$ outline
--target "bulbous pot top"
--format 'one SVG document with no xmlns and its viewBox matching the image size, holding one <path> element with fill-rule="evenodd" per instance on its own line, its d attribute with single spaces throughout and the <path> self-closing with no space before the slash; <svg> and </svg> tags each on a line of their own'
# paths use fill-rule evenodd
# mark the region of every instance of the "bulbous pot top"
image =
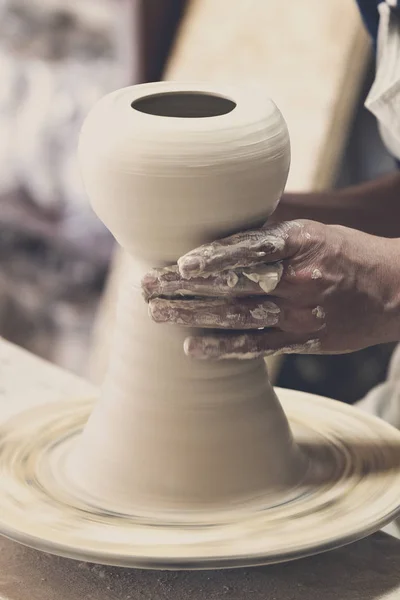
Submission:
<svg viewBox="0 0 400 600">
<path fill-rule="evenodd" d="M 289 170 L 290 148 L 288 131 L 281 113 L 261 87 L 242 88 L 204 84 L 157 82 L 122 89 L 108 95 L 95 105 L 84 124 L 79 145 L 79 157 L 83 180 L 94 210 L 124 248 L 137 257 L 156 265 L 176 260 L 196 245 L 265 221 L 275 208 L 283 191 Z"/>
</svg>

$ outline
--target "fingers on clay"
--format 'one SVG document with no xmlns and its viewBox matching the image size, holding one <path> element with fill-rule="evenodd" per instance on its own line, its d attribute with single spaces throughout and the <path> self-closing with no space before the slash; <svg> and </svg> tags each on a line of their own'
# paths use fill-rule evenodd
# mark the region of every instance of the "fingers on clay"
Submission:
<svg viewBox="0 0 400 600">
<path fill-rule="evenodd" d="M 277 262 L 295 254 L 299 247 L 300 235 L 303 225 L 300 221 L 290 221 L 276 224 L 256 230 L 242 232 L 200 247 L 190 252 L 178 260 L 179 271 L 184 279 L 188 279 L 222 271 L 256 266 L 265 263 Z"/>
<path fill-rule="evenodd" d="M 281 258 L 277 255 L 283 252 L 285 245 L 285 239 L 266 230 L 257 230 L 237 234 L 216 242 L 204 245 L 190 252 L 178 260 L 179 271 L 184 280 L 228 270 L 232 270 L 260 265 L 267 262 L 276 262 Z"/>
<path fill-rule="evenodd" d="M 243 360 L 285 354 L 318 354 L 322 348 L 318 338 L 289 334 L 275 330 L 240 334 L 236 332 L 231 334 L 217 334 L 210 336 L 200 336 L 188 337 L 184 344 L 184 351 L 190 357 L 201 360 L 222 360 L 239 359 Z"/>
<path fill-rule="evenodd" d="M 253 298 L 239 299 L 212 298 L 206 299 L 180 300 L 172 300 L 164 298 L 157 298 L 149 302 L 149 312 L 153 320 L 158 323 L 167 323 L 196 328 L 229 329 L 241 330 L 258 329 L 277 326 L 279 322 L 280 312 L 278 305 L 269 300 Z"/>
<path fill-rule="evenodd" d="M 142 281 L 143 293 L 146 301 L 159 297 L 235 297 L 256 296 L 268 294 L 275 290 L 281 279 L 283 270 L 282 262 L 273 264 L 265 265 L 235 271 L 229 270 L 203 277 L 194 277 L 188 280 L 182 277 L 177 266 L 163 269 L 155 269 L 146 275 Z"/>
</svg>

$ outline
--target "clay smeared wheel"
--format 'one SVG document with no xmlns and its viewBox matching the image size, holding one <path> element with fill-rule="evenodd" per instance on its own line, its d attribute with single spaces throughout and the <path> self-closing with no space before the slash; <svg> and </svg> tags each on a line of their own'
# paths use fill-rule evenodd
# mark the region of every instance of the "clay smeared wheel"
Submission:
<svg viewBox="0 0 400 600">
<path fill-rule="evenodd" d="M 262 499 L 251 505 L 227 506 L 225 511 L 182 514 L 120 514 L 97 507 L 71 486 L 65 468 L 66 458 L 73 442 L 80 433 L 92 409 L 93 401 L 75 401 L 44 406 L 21 414 L 4 425 L 0 430 L 0 533 L 37 549 L 71 558 L 106 564 L 145 568 L 198 569 L 256 565 L 291 560 L 337 547 L 368 535 L 393 520 L 400 511 L 400 432 L 377 419 L 338 402 L 288 390 L 277 390 L 297 442 L 309 455 L 310 467 L 303 483 L 275 506 L 263 506 Z"/>
</svg>

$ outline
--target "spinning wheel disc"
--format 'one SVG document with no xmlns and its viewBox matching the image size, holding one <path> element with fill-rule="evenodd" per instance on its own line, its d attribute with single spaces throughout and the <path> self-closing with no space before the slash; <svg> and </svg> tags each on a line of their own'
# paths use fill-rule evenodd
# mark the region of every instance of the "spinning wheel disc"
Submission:
<svg viewBox="0 0 400 600">
<path fill-rule="evenodd" d="M 0 428 L 0 533 L 24 544 L 51 553 L 81 560 L 130 567 L 176 569 L 199 569 L 257 565 L 291 560 L 337 547 L 369 535 L 394 519 L 400 511 L 400 432 L 374 417 L 337 402 L 303 393 L 281 389 L 277 391 L 297 442 L 310 455 L 310 468 L 303 484 L 281 503 L 267 507 L 262 503 L 228 508 L 222 512 L 182 515 L 182 519 L 166 514 L 149 515 L 121 514 L 96 507 L 69 484 L 65 472 L 65 460 L 72 443 L 84 426 L 93 406 L 93 401 L 73 401 L 42 406 L 18 415 Z"/>
</svg>

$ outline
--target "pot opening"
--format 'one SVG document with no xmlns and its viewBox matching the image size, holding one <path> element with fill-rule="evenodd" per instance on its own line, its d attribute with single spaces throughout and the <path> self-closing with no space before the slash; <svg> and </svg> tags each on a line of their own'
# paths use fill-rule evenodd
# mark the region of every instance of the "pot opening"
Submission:
<svg viewBox="0 0 400 600">
<path fill-rule="evenodd" d="M 200 118 L 220 116 L 231 112 L 236 106 L 235 102 L 222 96 L 199 92 L 168 92 L 164 93 L 154 94 L 140 98 L 132 102 L 131 107 L 140 112 L 156 116 L 182 118 Z"/>
</svg>

